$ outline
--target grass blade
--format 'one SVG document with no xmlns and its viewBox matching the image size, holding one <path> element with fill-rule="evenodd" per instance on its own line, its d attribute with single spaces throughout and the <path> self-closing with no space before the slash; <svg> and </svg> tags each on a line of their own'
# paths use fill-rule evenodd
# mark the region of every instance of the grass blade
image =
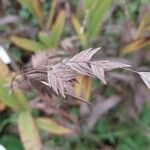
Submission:
<svg viewBox="0 0 150 150">
<path fill-rule="evenodd" d="M 56 21 L 52 27 L 52 29 L 50 37 L 49 46 L 52 47 L 56 47 L 58 44 L 63 31 L 64 24 L 65 20 L 65 13 L 63 9 L 59 14 L 56 20 Z"/>
<path fill-rule="evenodd" d="M 75 15 L 72 15 L 71 18 L 72 23 L 76 32 L 81 43 L 83 47 L 86 47 L 87 43 L 87 38 L 85 34 L 81 29 L 81 26 L 79 21 Z"/>
<path fill-rule="evenodd" d="M 42 42 L 40 43 L 43 43 L 47 48 L 51 47 L 51 46 L 50 42 L 51 38 L 50 34 L 49 34 L 45 32 L 41 32 L 43 31 L 39 32 L 38 36 L 40 41 Z"/>
<path fill-rule="evenodd" d="M 51 6 L 49 13 L 47 25 L 47 29 L 51 29 L 50 28 L 52 24 L 53 18 L 54 15 L 57 2 L 57 0 L 53 0 Z"/>
<path fill-rule="evenodd" d="M 5 81 L 0 78 L 0 99 L 3 103 L 16 110 L 20 109 L 19 108 L 19 106 L 16 100 L 15 101 L 15 97 L 12 95 L 8 94 L 9 89 L 6 87 L 6 82 L 3 82 Z"/>
<path fill-rule="evenodd" d="M 11 36 L 10 39 L 11 42 L 17 46 L 28 51 L 35 52 L 42 50 L 44 50 L 46 47 L 42 44 L 35 41 L 24 38 L 19 37 L 15 36 Z"/>
<path fill-rule="evenodd" d="M 128 44 L 128 45 L 121 49 L 121 50 L 123 54 L 127 54 L 138 50 L 149 45 L 150 45 L 150 38 L 148 37 L 149 38 L 144 37 L 140 37 L 142 38 L 137 39 L 134 41 Z"/>
<path fill-rule="evenodd" d="M 87 26 L 88 38 L 92 39 L 93 37 L 97 36 L 98 32 L 99 34 L 100 26 L 101 26 L 103 17 L 110 6 L 111 2 L 111 0 L 103 0 L 99 1 L 96 1 L 97 5 L 96 4 L 96 9 L 94 6 L 92 10 L 90 10 L 90 14 L 88 19 Z"/>
<path fill-rule="evenodd" d="M 38 118 L 36 121 L 37 126 L 41 129 L 47 132 L 49 132 L 53 134 L 62 135 L 70 134 L 73 133 L 73 130 L 70 129 L 60 125 L 58 123 L 51 119 L 47 118 Z"/>
<path fill-rule="evenodd" d="M 44 16 L 42 10 L 41 5 L 39 0 L 31 0 L 32 4 L 33 10 L 35 14 L 38 19 L 39 23 L 42 29 L 43 27 L 44 29 Z"/>
<path fill-rule="evenodd" d="M 34 11 L 31 0 L 17 0 L 21 5 L 22 6 L 26 8 L 33 14 L 35 14 Z"/>
<path fill-rule="evenodd" d="M 39 136 L 34 120 L 29 111 L 23 111 L 19 113 L 18 123 L 19 131 L 22 142 L 25 149 L 26 150 L 41 150 L 42 148 L 41 142 Z"/>
</svg>

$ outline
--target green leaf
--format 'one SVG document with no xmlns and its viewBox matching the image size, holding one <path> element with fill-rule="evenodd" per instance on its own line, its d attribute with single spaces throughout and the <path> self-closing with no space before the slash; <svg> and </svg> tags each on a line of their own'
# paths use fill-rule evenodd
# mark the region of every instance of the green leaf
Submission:
<svg viewBox="0 0 150 150">
<path fill-rule="evenodd" d="M 27 99 L 23 93 L 20 89 L 14 89 L 13 93 L 15 98 L 16 98 L 17 103 L 18 101 L 19 106 L 21 109 L 22 110 L 28 110 Z"/>
<path fill-rule="evenodd" d="M 33 14 L 35 14 L 32 4 L 31 0 L 17 0 L 21 5 L 22 6 L 26 8 Z"/>
<path fill-rule="evenodd" d="M 83 2 L 85 9 L 86 10 L 90 9 L 93 2 L 92 0 L 84 0 Z"/>
<path fill-rule="evenodd" d="M 4 82 L 0 77 L 0 99 L 3 103 L 16 110 L 26 110 L 28 109 L 27 105 L 27 101 L 25 96 L 19 89 L 15 89 L 13 92 L 13 93 L 10 94 L 9 91 L 10 89 L 6 86 L 6 82 Z"/>
<path fill-rule="evenodd" d="M 111 0 L 100 0 L 102 1 L 97 0 L 94 5 L 96 5 L 90 8 L 92 8 L 89 13 L 89 16 L 87 20 L 88 20 L 87 25 L 88 38 L 92 39 L 93 37 L 97 36 L 98 32 L 99 34 L 100 26 L 101 26 L 103 17 L 110 6 L 111 2 Z"/>
<path fill-rule="evenodd" d="M 4 103 L 10 107 L 14 109 L 19 109 L 19 106 L 14 96 L 9 94 L 8 90 L 9 91 L 8 87 L 6 87 L 6 82 L 3 82 L 5 81 L 0 78 L 0 100 Z"/>
<path fill-rule="evenodd" d="M 40 31 L 38 35 L 40 42 L 41 40 L 41 44 L 42 42 L 47 48 L 51 47 L 50 42 L 51 38 L 50 34 L 49 34 L 45 32 L 41 31 L 41 33 Z"/>
<path fill-rule="evenodd" d="M 52 24 L 53 18 L 54 15 L 57 2 L 57 0 L 54 0 L 51 2 L 51 4 L 52 2 L 51 7 L 49 11 L 49 13 L 47 25 L 47 29 L 51 29 L 50 28 Z"/>
<path fill-rule="evenodd" d="M 39 0 L 31 0 L 33 9 L 35 15 L 38 19 L 39 23 L 42 28 L 44 28 L 44 16 L 42 10 L 41 5 Z"/>
<path fill-rule="evenodd" d="M 11 36 L 10 39 L 11 42 L 17 46 L 28 51 L 35 52 L 42 50 L 45 50 L 46 47 L 42 44 L 32 40 L 28 39 L 15 36 Z"/>
<path fill-rule="evenodd" d="M 42 10 L 41 5 L 39 0 L 17 0 L 21 5 L 22 6 L 28 9 L 32 15 L 33 14 L 36 18 L 37 17 L 38 20 L 41 27 L 44 28 L 44 16 Z"/>
<path fill-rule="evenodd" d="M 0 100 L 7 105 L 15 109 L 27 109 L 27 101 L 25 95 L 18 89 L 13 90 L 13 92 L 11 95 L 8 91 L 10 90 L 8 86 L 5 85 L 8 85 L 10 83 L 13 77 L 12 72 L 8 69 L 7 65 L 5 65 L 0 59 L 0 94 L 1 92 L 0 96 Z"/>
<path fill-rule="evenodd" d="M 59 43 L 59 41 L 61 37 L 63 30 L 65 19 L 65 13 L 63 9 L 59 14 L 56 20 L 56 21 L 52 27 L 51 35 L 49 36 L 51 36 L 49 44 L 50 47 L 56 47 Z"/>
<path fill-rule="evenodd" d="M 70 129 L 60 125 L 56 122 L 51 119 L 47 118 L 38 118 L 36 121 L 37 126 L 41 129 L 47 131 L 45 132 L 49 132 L 53 134 L 62 135 L 69 134 L 73 133 L 73 130 Z"/>
<path fill-rule="evenodd" d="M 81 26 L 79 21 L 75 15 L 72 15 L 71 18 L 72 23 L 76 32 L 81 43 L 83 47 L 86 47 L 87 43 L 87 38 L 84 32 L 85 31 L 81 31 Z"/>
<path fill-rule="evenodd" d="M 24 111 L 20 112 L 18 120 L 19 133 L 21 138 L 21 140 L 25 149 L 26 150 L 41 150 L 42 148 L 41 142 L 39 136 L 34 120 L 29 111 Z"/>
<path fill-rule="evenodd" d="M 21 142 L 17 136 L 13 135 L 8 135 L 4 134 L 0 139 L 0 144 L 1 144 L 8 150 L 23 150 L 23 148 Z"/>
</svg>

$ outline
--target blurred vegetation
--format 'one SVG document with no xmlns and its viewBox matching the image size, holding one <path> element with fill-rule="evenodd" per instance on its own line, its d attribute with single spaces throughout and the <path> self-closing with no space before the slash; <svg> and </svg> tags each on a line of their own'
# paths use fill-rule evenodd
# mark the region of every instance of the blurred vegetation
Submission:
<svg viewBox="0 0 150 150">
<path fill-rule="evenodd" d="M 149 51 L 150 45 L 150 5 L 149 0 L 133 0 L 132 2 L 128 0 L 72 0 L 68 1 L 58 0 L 21 0 L 13 1 L 5 0 L 0 2 L 0 11 L 2 14 L 0 17 L 14 15 L 21 18 L 21 20 L 3 25 L 0 18 L 0 44 L 6 49 L 12 60 L 11 64 L 7 65 L 0 61 L 0 143 L 8 150 L 20 150 L 33 148 L 39 150 L 44 146 L 44 150 L 54 149 L 67 150 L 91 150 L 89 149 L 112 150 L 114 149 L 119 150 L 150 150 L 150 99 L 140 93 L 142 90 L 136 88 L 143 87 L 141 82 L 135 79 L 132 85 L 121 78 L 117 79 L 113 78 L 108 86 L 103 85 L 95 79 L 92 82 L 90 78 L 80 77 L 77 78 L 80 84 L 75 85 L 76 94 L 81 95 L 86 99 L 90 100 L 94 103 L 103 95 L 106 99 L 114 95 L 118 95 L 122 97 L 122 101 L 116 107 L 99 117 L 93 129 L 86 133 L 83 128 L 85 127 L 84 117 L 81 113 L 82 105 L 77 103 L 62 109 L 68 114 L 74 114 L 73 118 L 78 118 L 77 120 L 80 127 L 79 131 L 71 128 L 61 123 L 61 116 L 49 115 L 36 108 L 29 108 L 31 101 L 39 96 L 35 91 L 27 93 L 23 92 L 19 89 L 11 91 L 9 84 L 19 70 L 27 64 L 34 53 L 44 51 L 50 51 L 62 49 L 66 53 L 70 55 L 90 47 L 102 47 L 102 57 L 107 57 L 132 61 L 133 66 L 140 70 L 147 70 L 150 64 L 150 55 Z M 70 41 L 62 45 L 64 39 L 75 37 L 75 42 L 73 41 L 70 48 Z M 144 87 L 144 94 L 149 94 Z M 141 100 L 136 102 L 137 97 Z M 121 73 L 126 75 L 126 72 Z"/>
</svg>

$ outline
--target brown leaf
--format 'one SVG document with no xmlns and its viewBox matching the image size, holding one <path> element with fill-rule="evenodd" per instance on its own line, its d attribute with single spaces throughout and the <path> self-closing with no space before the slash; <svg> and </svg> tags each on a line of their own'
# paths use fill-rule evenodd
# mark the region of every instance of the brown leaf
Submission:
<svg viewBox="0 0 150 150">
<path fill-rule="evenodd" d="M 4 111 L 6 109 L 6 105 L 2 102 L 0 100 L 0 112 Z"/>
<path fill-rule="evenodd" d="M 143 48 L 149 45 L 150 43 L 150 37 L 142 37 L 140 38 L 139 38 L 133 41 L 126 46 L 121 49 L 121 50 L 123 54 L 127 54 L 138 50 Z"/>
<path fill-rule="evenodd" d="M 91 73 L 91 68 L 89 67 L 87 63 L 77 62 L 73 62 L 69 61 L 68 63 L 67 61 L 67 66 L 68 66 L 73 70 L 74 70 L 80 74 L 84 75 L 88 75 L 89 76 L 92 72 Z"/>
<path fill-rule="evenodd" d="M 150 72 L 139 72 L 139 74 L 142 79 L 149 89 L 150 89 Z"/>
<path fill-rule="evenodd" d="M 98 77 L 105 85 L 106 83 L 104 72 L 104 69 L 102 67 L 98 67 L 93 64 L 91 64 L 91 67 L 94 75 Z"/>
<path fill-rule="evenodd" d="M 106 83 L 104 73 L 104 71 L 107 71 L 118 68 L 130 67 L 130 65 L 120 63 L 116 62 L 107 61 L 90 61 L 92 57 L 100 48 L 95 48 L 97 49 L 88 49 L 79 53 L 69 60 L 60 62 L 55 62 L 53 65 L 51 62 L 51 57 L 48 56 L 47 53 L 45 54 L 42 53 L 33 57 L 32 63 L 33 67 L 26 69 L 23 71 L 25 79 L 26 80 L 30 81 L 31 86 L 33 87 L 43 94 L 47 94 L 47 95 L 51 96 L 51 93 L 55 94 L 60 95 L 64 98 L 68 95 L 77 99 L 87 102 L 84 98 L 89 99 L 90 95 L 91 83 L 89 78 L 93 75 L 97 76 L 105 85 Z M 82 81 L 80 86 L 76 85 L 75 84 L 77 80 L 77 76 L 78 76 L 81 75 Z M 74 94 L 78 92 L 76 91 L 76 86 L 77 88 L 78 89 L 82 89 L 82 91 L 86 90 L 85 94 L 82 99 L 82 94 L 80 90 L 78 90 L 80 92 L 76 95 Z M 74 85 L 75 87 L 75 92 L 74 89 Z M 43 66 L 40 64 L 44 64 Z M 86 75 L 86 77 L 84 76 L 82 75 Z"/>
<path fill-rule="evenodd" d="M 96 66 L 98 66 L 102 68 L 106 71 L 108 71 L 119 68 L 125 68 L 130 67 L 130 65 L 117 62 L 114 62 L 105 60 L 103 61 L 95 61 L 91 63 L 98 65 Z"/>
<path fill-rule="evenodd" d="M 90 48 L 90 49 L 85 50 L 79 53 L 69 60 L 69 61 L 76 62 L 86 62 L 90 61 L 90 60 L 95 53 L 99 50 L 100 50 L 100 48 L 96 48 L 94 49 Z"/>
</svg>

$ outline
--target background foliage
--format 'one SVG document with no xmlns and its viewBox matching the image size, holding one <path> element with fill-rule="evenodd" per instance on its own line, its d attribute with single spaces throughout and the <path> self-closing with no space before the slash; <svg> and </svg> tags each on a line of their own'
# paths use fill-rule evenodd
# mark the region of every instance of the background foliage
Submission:
<svg viewBox="0 0 150 150">
<path fill-rule="evenodd" d="M 19 89 L 15 89 L 11 95 L 10 84 L 15 75 L 23 69 L 27 64 L 31 64 L 31 57 L 38 52 L 47 52 L 51 55 L 55 54 L 63 54 L 62 57 L 67 56 L 71 56 L 89 47 L 102 47 L 101 56 L 98 52 L 96 58 L 101 59 L 105 58 L 125 63 L 131 64 L 136 70 L 144 72 L 149 71 L 150 59 L 150 4 L 148 0 L 133 0 L 132 2 L 128 0 L 72 0 L 68 1 L 58 0 L 19 0 L 15 1 L 5 0 L 0 0 L 0 46 L 6 50 L 11 59 L 10 63 L 6 64 L 0 59 L 0 144 L 4 146 L 8 150 L 28 150 L 32 149 L 40 150 L 42 146 L 46 150 L 54 149 L 75 150 L 79 149 L 84 150 L 92 149 L 109 150 L 117 149 L 118 150 L 146 150 L 150 149 L 150 92 L 137 76 L 125 71 L 120 71 L 109 73 L 107 80 L 109 85 L 104 85 L 91 78 L 80 76 L 76 77 L 79 83 L 75 85 L 75 90 L 77 95 L 82 97 L 94 104 L 94 106 L 88 106 L 87 104 L 76 101 L 60 101 L 61 98 L 54 98 L 52 104 L 55 108 L 48 105 L 48 99 L 34 90 L 31 92 L 24 92 Z M 149 75 L 145 80 L 148 86 L 150 83 Z"/>
</svg>

